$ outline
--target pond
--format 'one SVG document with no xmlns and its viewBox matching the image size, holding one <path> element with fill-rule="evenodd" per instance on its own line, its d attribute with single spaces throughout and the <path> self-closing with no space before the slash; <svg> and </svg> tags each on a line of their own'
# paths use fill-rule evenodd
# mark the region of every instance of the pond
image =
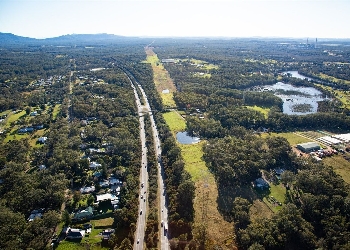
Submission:
<svg viewBox="0 0 350 250">
<path fill-rule="evenodd" d="M 298 73 L 298 71 L 286 71 L 281 73 L 285 74 L 289 74 L 293 77 L 300 79 L 307 79 L 308 81 L 315 80 L 315 79 L 308 77 L 305 76 Z"/>
<path fill-rule="evenodd" d="M 191 144 L 198 143 L 200 140 L 200 138 L 196 137 L 192 137 L 187 134 L 187 132 L 178 132 L 176 135 L 176 137 L 179 143 L 184 144 Z"/>
<path fill-rule="evenodd" d="M 306 114 L 317 113 L 318 103 L 320 101 L 326 100 L 320 91 L 312 87 L 300 87 L 292 86 L 291 84 L 287 84 L 282 82 L 278 82 L 273 85 L 266 85 L 258 88 L 263 91 L 272 91 L 276 96 L 280 97 L 283 101 L 283 113 L 291 115 L 304 115 Z"/>
</svg>

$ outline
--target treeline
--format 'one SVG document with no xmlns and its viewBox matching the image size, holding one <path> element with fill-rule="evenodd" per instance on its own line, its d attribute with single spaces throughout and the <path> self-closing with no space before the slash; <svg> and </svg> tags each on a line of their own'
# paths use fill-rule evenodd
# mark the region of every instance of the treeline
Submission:
<svg viewBox="0 0 350 250">
<path fill-rule="evenodd" d="M 209 109 L 213 105 L 222 105 L 226 107 L 234 107 L 247 105 L 250 106 L 254 106 L 254 105 L 266 107 L 272 107 L 277 106 L 281 111 L 283 103 L 281 99 L 273 94 L 268 92 L 243 91 L 231 89 L 220 89 L 208 87 L 197 87 L 193 88 L 180 92 L 174 92 L 174 99 L 179 109 L 185 109 L 196 108 L 204 110 Z"/>
<path fill-rule="evenodd" d="M 193 205 L 195 193 L 195 187 L 189 174 L 184 169 L 184 162 L 181 155 L 181 149 L 176 144 L 176 142 L 161 114 L 157 114 L 157 127 L 160 133 L 160 137 L 162 144 L 162 162 L 164 166 L 164 174 L 166 178 L 165 182 L 166 192 L 166 203 L 168 207 L 169 228 L 170 238 L 176 240 L 173 238 L 181 237 L 186 239 L 186 243 L 193 238 L 191 229 L 194 218 L 194 210 Z"/>
<path fill-rule="evenodd" d="M 144 115 L 146 136 L 147 154 L 147 160 L 148 182 L 148 195 L 143 195 L 149 198 L 145 200 L 147 201 L 149 209 L 145 233 L 145 239 L 146 245 L 148 249 L 157 248 L 159 240 L 159 222 L 158 213 L 159 213 L 158 206 L 159 202 L 157 198 L 158 188 L 158 161 L 156 157 L 156 154 L 154 140 L 150 118 L 148 114 Z M 141 198 L 139 202 L 144 202 Z"/>
</svg>

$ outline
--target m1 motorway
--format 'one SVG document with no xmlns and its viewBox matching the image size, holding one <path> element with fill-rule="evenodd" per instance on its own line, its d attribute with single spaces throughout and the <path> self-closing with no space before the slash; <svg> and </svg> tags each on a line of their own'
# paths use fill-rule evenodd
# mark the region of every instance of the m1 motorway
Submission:
<svg viewBox="0 0 350 250">
<path fill-rule="evenodd" d="M 126 73 L 131 83 L 131 85 L 134 91 L 139 117 L 140 127 L 140 134 L 142 151 L 142 155 L 140 171 L 140 184 L 141 182 L 139 197 L 139 212 L 136 229 L 133 249 L 140 250 L 144 249 L 144 240 L 146 225 L 147 206 L 148 186 L 147 158 L 146 135 L 145 131 L 144 114 L 148 113 L 150 118 L 155 148 L 155 157 L 157 158 L 158 174 L 159 213 L 160 243 L 160 249 L 165 250 L 169 249 L 168 233 L 163 227 L 168 224 L 168 210 L 166 204 L 166 194 L 164 182 L 164 171 L 161 160 L 161 147 L 157 127 L 146 95 L 142 87 L 136 81 L 134 81 L 141 93 L 145 104 L 142 105 L 135 86 L 129 76 Z"/>
</svg>

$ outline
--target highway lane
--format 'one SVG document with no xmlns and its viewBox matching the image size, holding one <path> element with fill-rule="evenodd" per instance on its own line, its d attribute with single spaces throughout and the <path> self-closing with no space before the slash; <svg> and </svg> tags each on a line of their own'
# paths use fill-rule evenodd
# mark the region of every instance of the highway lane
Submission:
<svg viewBox="0 0 350 250">
<path fill-rule="evenodd" d="M 158 160 L 158 193 L 160 194 L 159 203 L 159 210 L 160 226 L 159 224 L 160 232 L 160 244 L 162 250 L 168 250 L 169 248 L 168 233 L 164 231 L 164 225 L 168 225 L 168 210 L 166 204 L 166 194 L 164 181 L 165 179 L 164 173 L 164 169 L 161 160 L 161 146 L 158 132 L 154 118 L 146 95 L 144 91 L 140 85 L 138 85 L 139 90 L 140 89 L 143 96 L 145 100 L 145 106 L 149 113 L 150 117 L 155 148 L 156 156 Z M 163 223 L 161 226 L 161 221 Z"/>
<path fill-rule="evenodd" d="M 138 218 L 136 228 L 134 245 L 133 249 L 140 250 L 144 249 L 144 240 L 146 225 L 147 203 L 147 194 L 148 196 L 147 190 L 148 184 L 147 186 L 148 181 L 147 162 L 147 156 L 146 139 L 145 126 L 143 114 L 143 110 L 144 108 L 141 104 L 137 91 L 130 78 L 129 78 L 132 87 L 134 91 L 139 117 L 140 129 L 140 138 L 141 142 L 142 154 L 140 168 L 140 184 L 139 199 L 139 203 Z"/>
<path fill-rule="evenodd" d="M 147 199 L 148 193 L 147 189 L 148 185 L 147 158 L 146 136 L 144 119 L 143 115 L 147 113 L 149 114 L 152 128 L 153 137 L 155 148 L 155 156 L 158 160 L 158 193 L 160 194 L 159 203 L 159 211 L 160 245 L 162 250 L 168 250 L 169 248 L 168 234 L 164 230 L 164 225 L 168 225 L 168 210 L 166 204 L 166 194 L 164 182 L 164 171 L 161 160 L 161 147 L 157 127 L 146 95 L 142 87 L 137 83 L 136 83 L 143 97 L 139 97 L 135 86 L 127 74 L 134 92 L 137 108 L 138 110 L 140 126 L 140 135 L 142 151 L 142 156 L 140 170 L 140 184 L 141 182 L 139 198 L 139 212 L 136 229 L 133 249 L 140 250 L 144 249 L 144 240 L 146 225 L 147 203 Z M 140 98 L 144 98 L 145 104 L 141 105 Z"/>
</svg>

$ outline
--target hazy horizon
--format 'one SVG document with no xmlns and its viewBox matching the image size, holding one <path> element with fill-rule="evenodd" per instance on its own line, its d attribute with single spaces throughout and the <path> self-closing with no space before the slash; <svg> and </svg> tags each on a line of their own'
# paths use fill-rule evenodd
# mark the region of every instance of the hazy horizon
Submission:
<svg viewBox="0 0 350 250">
<path fill-rule="evenodd" d="M 197 0 L 148 0 L 144 1 L 132 0 L 32 0 L 2 0 L 0 4 L 0 32 L 14 34 L 20 36 L 40 39 L 75 34 L 100 34 L 104 33 L 130 37 L 161 37 L 236 38 L 249 38 L 253 37 L 268 38 L 296 38 L 313 40 L 317 37 L 322 39 L 350 39 L 350 29 L 344 29 L 348 21 L 347 16 L 350 9 L 350 1 L 344 0 L 223 0 L 216 1 L 212 0 L 203 1 Z"/>
</svg>

